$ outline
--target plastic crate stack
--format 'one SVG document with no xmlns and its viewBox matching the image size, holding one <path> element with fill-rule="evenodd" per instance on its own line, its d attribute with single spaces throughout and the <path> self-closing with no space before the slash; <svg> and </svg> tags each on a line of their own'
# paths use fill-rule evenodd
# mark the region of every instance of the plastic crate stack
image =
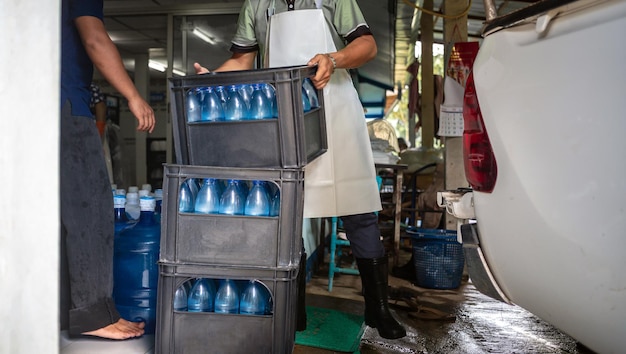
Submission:
<svg viewBox="0 0 626 354">
<path fill-rule="evenodd" d="M 291 353 L 294 349 L 297 296 L 297 277 L 302 247 L 302 232 L 304 192 L 304 168 L 306 164 L 325 152 L 327 145 L 322 94 L 319 94 L 319 107 L 305 111 L 302 99 L 302 86 L 305 79 L 314 73 L 315 68 L 303 67 L 280 68 L 207 74 L 169 79 L 172 98 L 172 113 L 176 159 L 180 164 L 164 164 L 161 247 L 159 265 L 160 269 L 157 306 L 156 353 Z M 208 178 L 220 180 L 265 181 L 279 191 L 280 203 L 278 216 L 256 216 L 179 212 L 180 187 L 189 179 L 203 180 Z M 278 117 L 271 119 L 224 121 L 194 121 L 189 119 L 186 96 L 189 91 L 201 88 L 256 83 L 271 84 L 275 91 Z M 232 279 L 240 283 L 252 280 L 260 282 L 269 294 L 271 307 L 265 314 L 259 315 L 178 311 L 173 309 L 176 289 L 197 278 Z"/>
</svg>

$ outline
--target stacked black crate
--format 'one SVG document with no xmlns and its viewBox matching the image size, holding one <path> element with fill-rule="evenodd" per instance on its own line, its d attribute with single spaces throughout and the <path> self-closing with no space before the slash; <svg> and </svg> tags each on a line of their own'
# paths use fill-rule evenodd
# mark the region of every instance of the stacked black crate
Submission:
<svg viewBox="0 0 626 354">
<path fill-rule="evenodd" d="M 305 112 L 302 99 L 302 86 L 306 78 L 314 73 L 315 68 L 303 67 L 284 68 L 218 73 L 170 79 L 176 160 L 181 164 L 164 166 L 162 221 L 156 340 L 156 353 L 237 353 L 244 352 L 267 353 L 290 353 L 294 348 L 297 286 L 296 282 L 302 247 L 302 216 L 304 197 L 304 168 L 306 164 L 325 152 L 327 144 L 322 94 L 318 94 L 321 105 Z M 261 216 L 206 214 L 178 211 L 180 188 L 186 180 L 203 180 L 207 178 L 220 180 L 265 181 L 279 190 L 280 210 L 278 216 Z M 254 120 L 189 122 L 185 97 L 189 91 L 203 88 L 254 83 L 268 84 L 274 86 L 279 118 Z M 195 278 L 230 279 L 241 281 L 255 280 L 261 283 L 270 293 L 272 309 L 265 315 L 223 314 L 209 312 L 174 311 L 174 295 L 178 287 Z"/>
</svg>

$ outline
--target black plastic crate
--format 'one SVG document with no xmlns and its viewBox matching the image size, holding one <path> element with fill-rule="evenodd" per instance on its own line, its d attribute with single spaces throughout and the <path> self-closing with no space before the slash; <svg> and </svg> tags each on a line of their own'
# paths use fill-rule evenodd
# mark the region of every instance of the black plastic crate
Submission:
<svg viewBox="0 0 626 354">
<path fill-rule="evenodd" d="M 270 267 L 290 267 L 299 264 L 302 247 L 302 233 L 304 190 L 304 169 L 252 169 L 178 165 L 164 164 L 164 175 L 160 260 L 174 262 L 233 266 Z M 180 186 L 189 178 L 205 178 L 255 180 L 263 180 L 273 182 L 280 190 L 280 212 L 278 217 L 212 214 L 182 213 L 178 211 Z"/>
<path fill-rule="evenodd" d="M 297 301 L 297 281 L 298 267 L 281 270 L 208 266 L 159 262 L 160 272 L 157 306 L 157 323 L 155 353 L 181 354 L 186 353 L 194 354 L 217 353 L 250 353 L 271 354 L 292 353 L 295 345 L 295 337 Z M 273 310 L 270 315 L 223 314 L 211 312 L 182 312 L 172 310 L 175 290 L 185 282 L 194 278 L 203 278 L 243 280 L 259 280 L 269 291 L 272 297 Z"/>
<path fill-rule="evenodd" d="M 319 108 L 304 112 L 301 96 L 301 89 L 304 79 L 314 74 L 317 67 L 298 66 L 290 67 L 224 72 L 169 78 L 169 84 L 172 95 L 172 115 L 176 162 L 185 165 L 192 165 L 253 168 L 259 167 L 280 168 L 292 168 L 303 167 L 327 150 L 327 140 L 323 98 L 322 92 L 318 91 Z M 186 92 L 197 88 L 224 85 L 248 84 L 265 83 L 274 86 L 278 109 L 278 118 L 271 119 L 209 122 L 187 122 Z"/>
</svg>

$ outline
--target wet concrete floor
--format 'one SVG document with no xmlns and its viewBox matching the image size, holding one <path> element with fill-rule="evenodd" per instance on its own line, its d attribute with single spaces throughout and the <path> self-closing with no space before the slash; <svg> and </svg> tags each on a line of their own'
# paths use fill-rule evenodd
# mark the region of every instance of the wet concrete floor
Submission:
<svg viewBox="0 0 626 354">
<path fill-rule="evenodd" d="M 506 304 L 492 299 L 478 292 L 469 280 L 464 280 L 460 288 L 455 290 L 436 290 L 420 288 L 408 281 L 390 276 L 390 306 L 396 317 L 407 330 L 407 336 L 397 340 L 387 340 L 380 337 L 375 329 L 367 327 L 362 338 L 359 350 L 361 354 L 382 353 L 435 353 L 458 354 L 501 353 L 511 354 L 518 353 L 544 354 L 549 353 L 589 354 L 593 352 L 576 342 L 575 340 L 534 315 L 517 306 Z M 335 275 L 332 292 L 328 291 L 327 263 L 320 266 L 307 286 L 307 305 L 334 309 L 357 314 L 363 314 L 363 299 L 360 293 L 361 285 L 359 276 L 342 274 Z M 335 352 L 296 345 L 295 354 L 326 354 Z"/>
</svg>

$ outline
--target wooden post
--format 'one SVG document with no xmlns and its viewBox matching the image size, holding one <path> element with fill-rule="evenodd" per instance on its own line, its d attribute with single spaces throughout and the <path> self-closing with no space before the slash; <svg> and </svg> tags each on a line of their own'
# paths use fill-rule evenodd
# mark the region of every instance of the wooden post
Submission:
<svg viewBox="0 0 626 354">
<path fill-rule="evenodd" d="M 434 121 L 435 117 L 434 102 L 434 87 L 433 64 L 433 53 L 432 48 L 434 40 L 434 23 L 432 15 L 422 12 L 420 22 L 422 50 L 421 59 L 422 101 L 421 110 L 422 114 L 420 118 L 421 123 L 422 141 L 422 146 L 425 148 L 433 147 L 434 135 Z M 424 0 L 423 8 L 433 11 L 433 0 Z"/>
</svg>

